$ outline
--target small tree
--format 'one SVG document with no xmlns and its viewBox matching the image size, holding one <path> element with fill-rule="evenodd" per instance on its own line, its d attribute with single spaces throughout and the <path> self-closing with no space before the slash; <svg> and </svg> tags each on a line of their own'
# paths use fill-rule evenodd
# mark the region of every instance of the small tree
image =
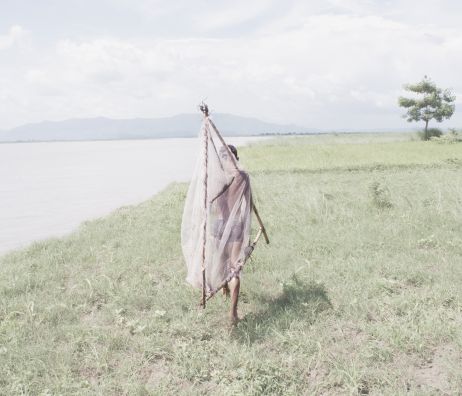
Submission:
<svg viewBox="0 0 462 396">
<path fill-rule="evenodd" d="M 453 115 L 455 108 L 454 102 L 456 98 L 448 88 L 444 90 L 437 87 L 433 81 L 425 75 L 423 80 L 415 84 L 407 84 L 403 86 L 405 90 L 418 94 L 421 97 L 415 98 L 411 98 L 399 97 L 398 102 L 400 107 L 408 109 L 406 114 L 403 116 L 408 122 L 417 121 L 425 121 L 424 140 L 429 140 L 428 125 L 429 121 L 433 119 L 441 123 L 444 119 L 448 119 Z"/>
</svg>

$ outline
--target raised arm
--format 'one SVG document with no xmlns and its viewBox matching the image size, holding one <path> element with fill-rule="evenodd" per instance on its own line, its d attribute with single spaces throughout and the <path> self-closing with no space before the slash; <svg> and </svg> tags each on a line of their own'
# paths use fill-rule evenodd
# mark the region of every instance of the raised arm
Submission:
<svg viewBox="0 0 462 396">
<path fill-rule="evenodd" d="M 227 191 L 228 188 L 230 187 L 234 180 L 234 176 L 230 182 L 231 183 L 226 184 L 217 196 L 216 196 L 209 202 L 212 203 Z"/>
</svg>

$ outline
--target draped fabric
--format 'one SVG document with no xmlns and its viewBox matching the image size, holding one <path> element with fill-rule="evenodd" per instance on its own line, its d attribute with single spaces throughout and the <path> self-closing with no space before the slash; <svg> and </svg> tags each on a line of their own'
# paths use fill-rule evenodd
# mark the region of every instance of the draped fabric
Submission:
<svg viewBox="0 0 462 396">
<path fill-rule="evenodd" d="M 200 139 L 199 153 L 196 165 L 186 198 L 182 222 L 181 235 L 182 248 L 187 267 L 187 281 L 195 287 L 202 288 L 203 278 L 201 269 L 205 266 L 206 292 L 212 293 L 233 275 L 238 275 L 245 256 L 245 249 L 249 244 L 251 213 L 251 188 L 248 174 L 241 169 L 227 146 L 223 143 L 208 117 L 205 117 L 200 132 Z"/>
</svg>

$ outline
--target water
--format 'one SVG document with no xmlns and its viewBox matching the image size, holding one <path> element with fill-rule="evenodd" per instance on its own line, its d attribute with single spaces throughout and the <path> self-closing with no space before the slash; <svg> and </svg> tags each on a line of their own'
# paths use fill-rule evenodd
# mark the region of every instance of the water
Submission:
<svg viewBox="0 0 462 396">
<path fill-rule="evenodd" d="M 155 140 L 57 142 L 10 144 L 0 144 L 0 253 L 26 245 L 33 241 L 55 236 L 61 236 L 73 230 L 83 221 L 107 214 L 120 206 L 142 202 L 158 192 L 174 181 L 188 181 L 191 176 L 198 149 L 197 139 L 161 139 Z M 227 138 L 228 143 L 238 146 L 262 138 Z"/>
</svg>

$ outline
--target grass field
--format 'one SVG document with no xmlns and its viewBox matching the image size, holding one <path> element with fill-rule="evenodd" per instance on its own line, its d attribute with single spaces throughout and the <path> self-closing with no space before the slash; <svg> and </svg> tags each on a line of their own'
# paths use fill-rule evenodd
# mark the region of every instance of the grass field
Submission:
<svg viewBox="0 0 462 396">
<path fill-rule="evenodd" d="M 139 206 L 121 208 L 108 217 L 85 223 L 69 237 L 42 242 L 0 258 L 0 394 L 64 395 L 227 394 L 325 394 L 428 395 L 433 394 L 462 394 L 462 145 L 407 141 L 388 135 L 325 136 L 321 137 L 281 138 L 243 148 L 239 155 L 251 175 L 256 201 L 271 238 L 271 245 L 259 244 L 243 275 L 239 325 L 232 329 L 226 320 L 230 302 L 217 295 L 204 311 L 197 308 L 200 293 L 184 283 L 185 269 L 180 249 L 179 232 L 186 185 L 176 184 Z"/>
</svg>

